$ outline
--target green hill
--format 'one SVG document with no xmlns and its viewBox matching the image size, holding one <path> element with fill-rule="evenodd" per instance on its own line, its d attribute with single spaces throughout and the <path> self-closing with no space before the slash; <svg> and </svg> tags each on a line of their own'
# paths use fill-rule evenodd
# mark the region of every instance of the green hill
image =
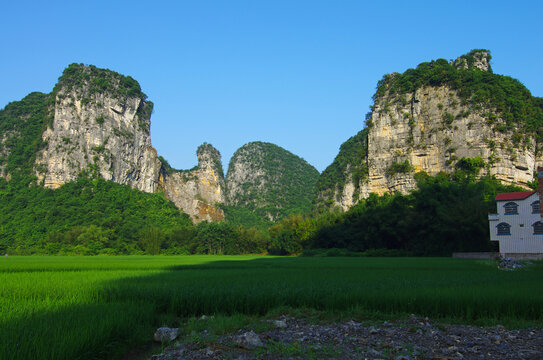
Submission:
<svg viewBox="0 0 543 360">
<path fill-rule="evenodd" d="M 243 146 L 235 152 L 230 162 L 226 179 L 227 193 L 227 216 L 229 207 L 242 208 L 256 214 L 259 218 L 274 221 L 294 213 L 304 214 L 310 212 L 312 208 L 312 202 L 315 192 L 315 185 L 319 174 L 317 170 L 301 158 L 274 144 L 262 142 L 252 142 Z M 240 215 L 239 210 L 235 214 Z"/>
</svg>

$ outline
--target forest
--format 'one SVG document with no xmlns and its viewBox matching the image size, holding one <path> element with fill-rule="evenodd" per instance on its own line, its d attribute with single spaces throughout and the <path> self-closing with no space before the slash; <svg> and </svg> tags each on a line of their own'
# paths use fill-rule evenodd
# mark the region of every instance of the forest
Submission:
<svg viewBox="0 0 543 360">
<path fill-rule="evenodd" d="M 328 211 L 289 215 L 274 223 L 244 224 L 242 220 L 251 211 L 234 207 L 226 210 L 227 221 L 195 224 L 160 194 L 149 194 L 109 181 L 84 177 L 53 190 L 37 186 L 15 187 L 0 178 L 0 210 L 3 215 L 0 220 L 0 251 L 17 254 L 86 255 L 156 254 L 247 254 L 266 253 L 278 255 L 302 254 L 308 256 L 329 256 L 336 255 L 359 256 L 450 256 L 453 251 L 492 251 L 496 246 L 490 242 L 487 215 L 495 210 L 495 193 L 521 190 L 513 186 L 505 186 L 491 177 L 475 178 L 479 168 L 466 166 L 467 170 L 458 169 L 454 174 L 442 174 L 432 177 L 424 173 L 416 174 L 418 189 L 406 195 L 398 194 L 372 195 L 346 212 Z"/>
</svg>

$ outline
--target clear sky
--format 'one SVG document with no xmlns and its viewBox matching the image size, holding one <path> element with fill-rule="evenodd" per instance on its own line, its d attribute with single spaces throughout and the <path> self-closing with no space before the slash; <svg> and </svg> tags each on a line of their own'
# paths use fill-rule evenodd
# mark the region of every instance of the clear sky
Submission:
<svg viewBox="0 0 543 360">
<path fill-rule="evenodd" d="M 334 1 L 330 0 L 214 1 L 19 1 L 2 1 L 0 29 L 0 108 L 34 91 L 50 92 L 65 67 L 73 62 L 89 64 L 113 70 L 136 79 L 155 106 L 151 130 L 152 144 L 175 168 L 186 169 L 196 165 L 196 147 L 204 142 L 211 143 L 221 152 L 225 169 L 234 151 L 247 142 L 262 141 L 272 142 L 302 157 L 321 171 L 333 161 L 341 144 L 362 129 L 377 81 L 386 73 L 404 71 L 422 62 L 439 58 L 452 59 L 475 48 L 486 48 L 492 51 L 494 72 L 519 79 L 536 96 L 543 96 L 543 76 L 541 69 L 543 54 L 542 1 Z"/>
</svg>

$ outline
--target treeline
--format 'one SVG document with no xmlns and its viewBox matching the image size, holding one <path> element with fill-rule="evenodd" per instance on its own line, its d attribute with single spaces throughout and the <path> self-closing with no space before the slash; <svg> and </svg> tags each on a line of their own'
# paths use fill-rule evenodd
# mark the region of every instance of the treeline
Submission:
<svg viewBox="0 0 543 360">
<path fill-rule="evenodd" d="M 519 187 L 502 185 L 497 179 L 486 177 L 476 180 L 464 171 L 458 171 L 452 175 L 443 173 L 433 177 L 420 173 L 416 175 L 418 189 L 406 195 L 398 194 L 387 194 L 380 196 L 372 194 L 345 213 L 337 212 L 327 213 L 311 217 L 291 217 L 270 228 L 270 232 L 276 243 L 281 245 L 282 253 L 303 252 L 310 254 L 323 254 L 310 249 L 344 249 L 338 254 L 351 255 L 373 255 L 450 256 L 453 252 L 490 251 L 496 250 L 496 244 L 490 242 L 487 214 L 496 211 L 494 197 L 500 192 L 520 191 Z"/>
<path fill-rule="evenodd" d="M 150 194 L 99 178 L 82 177 L 76 181 L 67 183 L 54 191 L 32 183 L 25 187 L 0 177 L 0 253 L 25 255 L 36 254 L 67 255 L 179 254 L 230 254 L 263 253 L 270 251 L 270 237 L 266 229 L 237 225 L 231 222 L 209 223 L 205 222 L 194 225 L 188 215 L 180 212 L 171 201 L 164 198 L 162 194 Z"/>
<path fill-rule="evenodd" d="M 443 173 L 433 178 L 421 172 L 416 175 L 418 189 L 406 195 L 400 194 L 372 195 L 346 212 L 334 211 L 308 215 L 292 215 L 267 226 L 251 227 L 230 221 L 193 224 L 187 214 L 181 214 L 175 206 L 160 194 L 149 194 L 105 180 L 83 178 L 54 190 L 33 186 L 14 189 L 4 180 L 0 178 L 0 251 L 18 254 L 85 255 L 156 254 L 232 254 L 267 253 L 277 255 L 300 254 L 310 255 L 423 256 L 447 256 L 456 251 L 493 251 L 497 245 L 490 242 L 487 214 L 495 211 L 495 195 L 500 192 L 519 191 L 517 187 L 504 185 L 490 177 L 476 179 L 466 171 L 460 170 L 451 175 Z"/>
<path fill-rule="evenodd" d="M 124 254 L 137 255 L 147 254 L 152 255 L 231 254 L 231 255 L 265 253 L 267 249 L 269 238 L 266 233 L 255 228 L 246 228 L 225 222 L 214 223 L 202 222 L 195 226 L 191 224 L 179 225 L 168 228 L 162 228 L 158 226 L 151 226 L 141 227 L 131 238 L 127 243 L 127 237 L 119 238 L 114 228 L 105 228 L 97 225 L 77 226 L 63 232 L 53 232 L 48 235 L 43 245 L 33 249 L 34 252 L 55 255 L 120 255 Z"/>
</svg>

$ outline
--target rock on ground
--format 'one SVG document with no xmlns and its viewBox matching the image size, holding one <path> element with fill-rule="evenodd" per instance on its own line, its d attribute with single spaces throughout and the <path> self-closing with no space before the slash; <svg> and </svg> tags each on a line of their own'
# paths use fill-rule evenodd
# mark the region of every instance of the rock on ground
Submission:
<svg viewBox="0 0 543 360">
<path fill-rule="evenodd" d="M 154 335 L 154 341 L 159 342 L 169 342 L 174 340 L 179 336 L 180 332 L 178 328 L 174 328 L 162 327 L 157 329 Z"/>
<path fill-rule="evenodd" d="M 165 349 L 163 354 L 151 358 L 157 360 L 205 359 L 305 359 L 309 358 L 324 359 L 384 359 L 401 360 L 440 359 L 456 360 L 465 359 L 471 360 L 490 359 L 523 359 L 530 360 L 543 359 L 543 328 L 508 330 L 502 326 L 487 328 L 465 325 L 446 325 L 435 323 L 428 319 L 414 316 L 407 320 L 365 323 L 352 321 L 328 324 L 312 324 L 305 319 L 289 318 L 283 316 L 278 320 L 286 322 L 286 327 L 277 327 L 270 321 L 267 330 L 255 331 L 256 328 L 264 328 L 260 324 L 228 334 L 206 337 L 207 332 L 200 333 L 198 341 L 193 341 L 194 336 L 188 335 L 184 338 L 179 339 L 180 345 Z"/>
</svg>

